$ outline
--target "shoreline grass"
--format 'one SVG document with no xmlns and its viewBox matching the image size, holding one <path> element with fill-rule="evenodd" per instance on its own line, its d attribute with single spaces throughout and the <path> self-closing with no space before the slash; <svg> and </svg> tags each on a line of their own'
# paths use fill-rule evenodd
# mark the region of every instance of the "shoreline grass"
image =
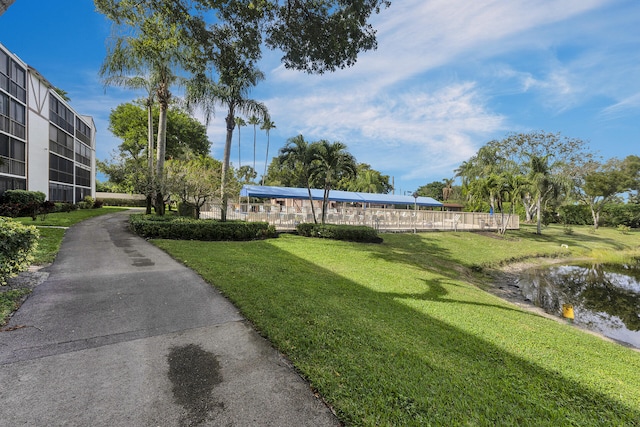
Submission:
<svg viewBox="0 0 640 427">
<path fill-rule="evenodd" d="M 278 239 L 250 242 L 193 242 L 158 240 L 153 242 L 196 271 L 229 298 L 258 330 L 294 363 L 298 370 L 335 410 L 342 422 L 352 425 L 637 425 L 640 413 L 640 353 L 586 333 L 574 327 L 524 311 L 478 288 L 468 280 L 477 270 L 488 270 L 514 261 L 540 257 L 586 257 L 593 251 L 637 251 L 638 233 L 623 234 L 603 229 L 593 235 L 586 229 L 576 229 L 572 235 L 564 235 L 560 228 L 549 227 L 541 237 L 525 227 L 501 240 L 484 233 L 434 233 L 385 235 L 382 245 L 341 242 L 284 235 Z"/>
</svg>

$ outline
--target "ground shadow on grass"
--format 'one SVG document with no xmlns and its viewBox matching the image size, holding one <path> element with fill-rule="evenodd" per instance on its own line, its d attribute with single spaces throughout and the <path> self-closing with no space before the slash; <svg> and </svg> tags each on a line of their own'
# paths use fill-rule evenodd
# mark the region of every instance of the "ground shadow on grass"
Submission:
<svg viewBox="0 0 640 427">
<path fill-rule="evenodd" d="M 548 229 L 543 230 L 542 234 L 538 234 L 532 229 L 521 230 L 515 234 L 521 238 L 539 242 L 544 242 L 555 243 L 558 245 L 565 244 L 571 247 L 577 247 L 588 250 L 593 246 L 585 243 L 590 242 L 597 241 L 604 245 L 608 246 L 610 250 L 621 250 L 628 249 L 628 245 L 611 238 L 602 236 L 596 232 L 590 232 L 586 235 L 584 231 L 566 233 L 556 229 L 552 230 Z"/>
<path fill-rule="evenodd" d="M 640 417 L 638 390 L 640 386 L 640 362 L 631 356 L 619 378 L 612 379 L 602 387 L 617 388 L 621 401 L 569 378 L 579 376 L 569 368 L 546 369 L 540 365 L 455 326 L 455 319 L 445 322 L 407 304 L 413 300 L 420 303 L 421 295 L 378 292 L 331 271 L 331 267 L 303 259 L 282 246 L 282 242 L 211 243 L 191 242 L 187 245 L 163 241 L 157 243 L 193 268 L 228 297 L 257 328 L 294 362 L 295 366 L 330 403 L 344 422 L 351 425 L 634 425 Z M 446 294 L 437 284 L 421 297 L 441 301 Z M 509 316 L 523 317 L 516 321 L 535 326 L 538 321 L 513 310 Z M 568 341 L 557 352 L 573 352 L 578 343 Z M 514 348 L 529 343 L 514 337 Z M 482 310 L 505 309 L 485 305 Z M 621 351 L 611 346 L 609 354 Z"/>
</svg>

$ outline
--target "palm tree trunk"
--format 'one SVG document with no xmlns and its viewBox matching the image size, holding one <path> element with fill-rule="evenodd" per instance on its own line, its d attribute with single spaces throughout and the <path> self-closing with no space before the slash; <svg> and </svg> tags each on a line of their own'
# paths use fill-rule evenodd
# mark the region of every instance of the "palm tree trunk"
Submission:
<svg viewBox="0 0 640 427">
<path fill-rule="evenodd" d="M 264 185 L 264 182 L 267 170 L 268 158 L 269 145 L 270 141 L 269 131 L 267 131 L 267 141 L 266 152 L 265 163 L 264 172 L 262 177 L 262 181 L 261 185 L 265 186 Z"/>
<path fill-rule="evenodd" d="M 541 231 L 541 216 L 542 218 L 541 209 L 541 196 L 538 196 L 536 200 L 537 214 L 537 233 L 538 235 L 542 234 Z"/>
<path fill-rule="evenodd" d="M 230 160 L 230 154 L 232 142 L 233 131 L 235 127 L 234 115 L 230 112 L 226 118 L 227 132 L 223 157 L 221 187 L 221 199 L 222 203 L 221 212 L 221 221 L 226 221 L 227 215 L 228 198 L 226 192 L 226 185 L 228 176 L 228 172 Z"/>
<path fill-rule="evenodd" d="M 148 140 L 147 155 L 148 165 L 147 163 L 148 171 L 148 178 L 146 200 L 146 214 L 151 214 L 154 182 L 154 174 L 153 153 L 154 149 L 153 130 L 152 103 L 152 101 L 150 98 L 147 102 L 148 126 Z"/>
<path fill-rule="evenodd" d="M 160 101 L 159 124 L 157 142 L 157 153 L 156 176 L 156 214 L 162 216 L 165 212 L 165 207 L 163 190 L 164 178 L 164 168 L 166 148 L 167 111 L 168 107 L 168 103 L 165 101 Z"/>
</svg>

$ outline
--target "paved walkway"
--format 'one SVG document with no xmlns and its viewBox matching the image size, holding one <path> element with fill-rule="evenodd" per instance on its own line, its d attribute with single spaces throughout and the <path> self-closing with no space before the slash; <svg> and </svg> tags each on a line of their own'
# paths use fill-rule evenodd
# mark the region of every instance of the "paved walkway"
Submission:
<svg viewBox="0 0 640 427">
<path fill-rule="evenodd" d="M 258 335 L 229 302 L 191 270 L 176 262 L 162 251 L 127 230 L 127 212 L 87 220 L 68 229 L 56 262 L 47 268 L 49 276 L 23 305 L 7 326 L 15 329 L 0 333 L 0 425 L 55 426 L 339 426 L 334 416 L 313 394 L 308 386 L 270 344 Z"/>
</svg>

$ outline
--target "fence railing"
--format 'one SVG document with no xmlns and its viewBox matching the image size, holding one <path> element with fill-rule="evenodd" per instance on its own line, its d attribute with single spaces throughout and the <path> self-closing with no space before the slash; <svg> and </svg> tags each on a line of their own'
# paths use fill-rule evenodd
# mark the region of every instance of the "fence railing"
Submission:
<svg viewBox="0 0 640 427">
<path fill-rule="evenodd" d="M 383 232 L 445 230 L 455 231 L 511 229 L 519 229 L 519 215 L 427 210 L 368 208 L 357 208 L 347 207 L 331 209 L 327 212 L 325 222 L 332 224 L 366 225 Z M 279 230 L 294 230 L 298 223 L 313 222 L 313 215 L 310 209 L 293 207 L 286 208 L 276 205 L 236 204 L 227 210 L 227 220 L 264 221 L 274 226 Z M 220 206 L 207 206 L 201 213 L 201 218 L 220 218 Z M 316 211 L 318 223 L 321 219 L 321 211 Z"/>
</svg>

